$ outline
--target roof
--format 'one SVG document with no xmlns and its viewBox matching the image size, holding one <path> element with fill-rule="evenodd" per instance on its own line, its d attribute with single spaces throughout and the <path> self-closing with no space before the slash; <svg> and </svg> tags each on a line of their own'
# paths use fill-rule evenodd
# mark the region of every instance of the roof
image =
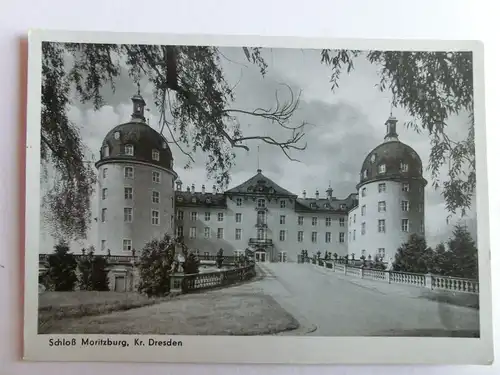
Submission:
<svg viewBox="0 0 500 375">
<path fill-rule="evenodd" d="M 298 196 L 283 188 L 267 177 L 263 175 L 261 170 L 257 169 L 257 174 L 241 184 L 233 188 L 226 191 L 225 194 L 239 194 L 246 195 L 244 194 L 263 195 L 271 195 L 294 198 Z"/>
<path fill-rule="evenodd" d="M 358 204 L 357 195 L 356 193 L 353 193 L 344 199 L 328 198 L 302 198 L 296 199 L 295 208 L 295 212 L 314 212 L 337 213 L 347 213 L 350 209 Z"/>
<path fill-rule="evenodd" d="M 196 207 L 219 208 L 226 208 L 226 198 L 224 194 L 219 194 L 196 192 L 193 193 L 188 191 L 175 191 L 175 202 L 177 207 Z"/>
</svg>

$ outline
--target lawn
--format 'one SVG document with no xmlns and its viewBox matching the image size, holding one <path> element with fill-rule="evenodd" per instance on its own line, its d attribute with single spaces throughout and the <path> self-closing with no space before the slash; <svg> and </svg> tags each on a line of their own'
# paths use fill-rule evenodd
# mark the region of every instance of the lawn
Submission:
<svg viewBox="0 0 500 375">
<path fill-rule="evenodd" d="M 74 291 L 72 292 L 44 292 L 39 295 L 39 311 L 38 318 L 39 332 L 43 333 L 54 321 L 58 321 L 62 319 L 99 315 L 109 313 L 115 311 L 126 310 L 143 306 L 155 304 L 170 297 L 158 298 L 148 298 L 147 296 L 136 293 L 103 292 L 89 291 Z"/>
</svg>

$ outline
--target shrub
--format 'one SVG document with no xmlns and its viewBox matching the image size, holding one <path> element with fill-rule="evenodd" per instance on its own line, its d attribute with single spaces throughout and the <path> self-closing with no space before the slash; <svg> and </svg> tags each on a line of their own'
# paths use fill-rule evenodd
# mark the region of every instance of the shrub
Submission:
<svg viewBox="0 0 500 375">
<path fill-rule="evenodd" d="M 56 244 L 54 253 L 48 256 L 48 268 L 42 279 L 44 284 L 48 289 L 56 291 L 73 291 L 78 280 L 76 274 L 77 263 L 73 254 L 69 253 L 69 247 L 65 242 L 61 241 L 57 246 Z"/>
</svg>

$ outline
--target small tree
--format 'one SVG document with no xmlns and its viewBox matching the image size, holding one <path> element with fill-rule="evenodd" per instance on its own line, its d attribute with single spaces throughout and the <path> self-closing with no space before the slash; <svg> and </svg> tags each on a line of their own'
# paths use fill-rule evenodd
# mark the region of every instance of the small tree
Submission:
<svg viewBox="0 0 500 375">
<path fill-rule="evenodd" d="M 338 257 L 338 255 L 339 254 L 335 253 L 333 255 L 334 260 L 337 261 Z"/>
<path fill-rule="evenodd" d="M 92 290 L 99 291 L 109 291 L 109 282 L 108 269 L 109 265 L 108 261 L 105 256 L 97 255 L 99 256 L 94 256 L 92 268 Z"/>
<path fill-rule="evenodd" d="M 147 243 L 141 252 L 138 268 L 139 268 L 140 280 L 138 288 L 140 292 L 147 294 L 149 296 L 161 296 L 167 294 L 170 289 L 170 276 L 174 269 L 175 248 L 176 244 L 167 234 L 161 240 L 154 239 Z"/>
<path fill-rule="evenodd" d="M 77 261 L 77 267 L 79 274 L 78 281 L 78 285 L 80 290 L 92 290 L 92 277 L 93 255 L 93 250 L 92 248 L 87 252 L 85 248 L 82 249 L 82 254 L 81 258 Z"/>
<path fill-rule="evenodd" d="M 69 246 L 62 240 L 54 249 L 54 253 L 49 255 L 48 260 L 48 268 L 46 274 L 46 281 L 50 289 L 57 291 L 70 291 L 74 290 L 75 285 L 77 282 L 76 270 L 77 264 L 76 260 L 73 254 L 69 253 Z"/>
<path fill-rule="evenodd" d="M 413 234 L 410 237 L 408 242 L 404 243 L 398 248 L 393 265 L 393 270 L 396 271 L 416 273 L 428 273 L 431 268 L 433 254 L 432 249 L 428 248 L 424 237 Z"/>
<path fill-rule="evenodd" d="M 222 268 L 223 260 L 223 250 L 224 249 L 220 248 L 217 253 L 216 258 L 216 265 L 218 269 Z"/>
<path fill-rule="evenodd" d="M 451 276 L 474 279 L 478 279 L 478 259 L 477 248 L 473 239 L 470 233 L 464 226 L 456 225 L 452 236 L 447 243 L 449 251 L 448 264 L 448 268 L 447 273 Z"/>
<path fill-rule="evenodd" d="M 451 256 L 451 252 L 448 251 L 443 243 L 439 243 L 436 247 L 433 253 L 432 265 L 428 272 L 430 272 L 438 275 L 447 276 L 450 274 L 451 265 L 452 261 Z"/>
</svg>

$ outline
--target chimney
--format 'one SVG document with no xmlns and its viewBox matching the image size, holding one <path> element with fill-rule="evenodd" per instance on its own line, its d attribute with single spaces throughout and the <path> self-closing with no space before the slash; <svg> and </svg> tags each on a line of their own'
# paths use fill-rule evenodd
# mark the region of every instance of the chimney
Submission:
<svg viewBox="0 0 500 375">
<path fill-rule="evenodd" d="M 182 182 L 181 180 L 177 180 L 176 185 L 177 192 L 178 191 L 182 191 Z"/>
<path fill-rule="evenodd" d="M 205 194 L 205 185 L 202 185 L 202 193 Z"/>
<path fill-rule="evenodd" d="M 188 185 L 187 190 L 187 192 L 190 192 L 190 187 Z"/>
<path fill-rule="evenodd" d="M 319 192 L 317 189 L 315 193 L 316 200 L 320 199 L 319 198 Z"/>
<path fill-rule="evenodd" d="M 216 194 L 217 192 L 217 190 L 216 185 L 213 185 L 212 189 L 213 187 L 213 194 Z"/>
<path fill-rule="evenodd" d="M 302 194 L 304 199 L 306 198 L 306 190 L 303 190 Z"/>
<path fill-rule="evenodd" d="M 195 191 L 195 186 L 193 183 L 191 186 L 192 193 L 196 192 Z"/>
</svg>

